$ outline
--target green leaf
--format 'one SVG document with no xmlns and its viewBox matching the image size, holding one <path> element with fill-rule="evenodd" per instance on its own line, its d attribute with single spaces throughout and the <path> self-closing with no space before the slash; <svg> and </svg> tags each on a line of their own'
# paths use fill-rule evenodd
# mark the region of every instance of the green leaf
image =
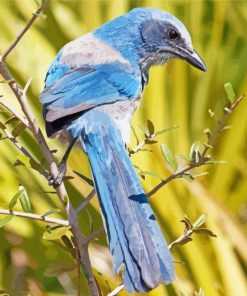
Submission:
<svg viewBox="0 0 247 296">
<path fill-rule="evenodd" d="M 146 175 L 154 177 L 159 179 L 163 179 L 155 172 L 151 171 L 144 171 L 143 170 L 142 175 Z"/>
<path fill-rule="evenodd" d="M 186 173 L 182 175 L 182 179 L 183 178 L 190 182 L 192 182 L 196 179 L 191 175 L 192 174 Z"/>
<path fill-rule="evenodd" d="M 183 237 L 185 238 L 181 239 L 182 240 L 176 243 L 176 244 L 181 245 L 187 244 L 188 243 L 192 241 L 193 239 L 192 238 L 188 236 L 189 237 Z"/>
<path fill-rule="evenodd" d="M 60 209 L 56 208 L 54 209 L 49 210 L 42 215 L 42 217 L 45 217 L 55 213 L 59 213 L 62 211 Z"/>
<path fill-rule="evenodd" d="M 31 205 L 30 200 L 26 191 L 23 186 L 19 186 L 20 191 L 21 190 L 24 189 L 22 193 L 20 194 L 19 198 L 23 211 L 29 213 L 27 212 L 31 212 Z"/>
<path fill-rule="evenodd" d="M 22 189 L 16 193 L 11 199 L 9 203 L 9 210 L 12 210 L 16 204 L 21 195 L 25 190 L 26 189 Z"/>
<path fill-rule="evenodd" d="M 185 224 L 186 231 L 187 230 L 191 230 L 193 228 L 192 224 L 189 219 L 185 217 L 185 218 L 180 221 Z"/>
<path fill-rule="evenodd" d="M 231 104 L 235 101 L 236 96 L 232 85 L 230 82 L 228 82 L 224 84 L 224 88 L 227 95 L 227 97 Z"/>
<path fill-rule="evenodd" d="M 91 186 L 94 187 L 94 183 L 93 180 L 92 180 L 84 175 L 76 171 L 73 171 L 75 174 L 85 181 Z"/>
<path fill-rule="evenodd" d="M 51 228 L 45 231 L 43 235 L 43 239 L 46 240 L 56 240 L 60 239 L 63 235 L 65 235 L 68 230 L 69 232 L 70 227 L 61 226 L 61 227 L 52 228 L 51 230 Z"/>
<path fill-rule="evenodd" d="M 155 140 L 151 140 L 147 138 L 145 140 L 145 144 L 154 144 L 158 142 Z"/>
<path fill-rule="evenodd" d="M 61 238 L 65 246 L 69 251 L 73 249 L 74 247 L 71 241 L 68 237 L 69 236 L 63 235 Z"/>
<path fill-rule="evenodd" d="M 0 122 L 0 129 L 4 130 L 5 128 L 6 130 L 6 127 L 4 123 Z"/>
<path fill-rule="evenodd" d="M 212 133 L 210 129 L 208 128 L 207 127 L 204 131 L 204 133 L 207 137 L 209 139 L 210 138 Z"/>
<path fill-rule="evenodd" d="M 205 163 L 210 164 L 223 164 L 227 163 L 227 161 L 221 160 L 217 160 L 211 159 L 209 160 Z"/>
<path fill-rule="evenodd" d="M 199 143 L 195 142 L 194 142 L 191 147 L 190 150 L 188 160 L 188 162 L 192 164 L 196 164 L 200 159 L 200 147 Z"/>
<path fill-rule="evenodd" d="M 171 151 L 165 144 L 161 144 L 161 150 L 163 154 L 163 155 L 170 166 L 175 172 L 178 168 L 178 164 L 176 158 Z"/>
<path fill-rule="evenodd" d="M 6 216 L 2 219 L 0 221 L 0 228 L 6 225 L 13 217 L 14 216 L 7 215 L 9 216 Z"/>
<path fill-rule="evenodd" d="M 156 136 L 169 132 L 177 129 L 181 127 L 179 126 L 175 126 L 173 127 L 172 127 L 165 129 L 159 131 L 155 133 L 155 137 Z"/>
<path fill-rule="evenodd" d="M 218 236 L 211 231 L 211 230 L 204 228 L 197 228 L 193 230 L 195 231 L 194 232 L 198 234 L 203 234 L 214 237 L 216 237 Z"/>
<path fill-rule="evenodd" d="M 20 121 L 19 120 L 16 116 L 13 116 L 9 118 L 5 123 L 5 125 L 12 123 L 16 121 Z"/>
<path fill-rule="evenodd" d="M 206 214 L 202 214 L 193 224 L 193 228 L 197 228 L 199 227 L 206 222 L 207 218 L 207 215 Z"/>
<path fill-rule="evenodd" d="M 150 136 L 154 134 L 155 129 L 153 124 L 151 120 L 147 120 L 147 125 L 149 133 Z"/>
<path fill-rule="evenodd" d="M 18 137 L 26 127 L 24 123 L 20 122 L 15 126 L 15 127 L 12 132 L 13 137 Z"/>
<path fill-rule="evenodd" d="M 207 175 L 210 173 L 207 172 L 202 172 L 204 173 L 195 174 L 194 173 L 193 178 L 195 178 Z"/>
</svg>

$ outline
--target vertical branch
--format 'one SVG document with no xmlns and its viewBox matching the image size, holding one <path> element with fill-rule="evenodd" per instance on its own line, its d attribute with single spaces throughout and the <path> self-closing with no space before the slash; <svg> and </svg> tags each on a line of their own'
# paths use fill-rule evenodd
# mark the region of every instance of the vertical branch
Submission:
<svg viewBox="0 0 247 296">
<path fill-rule="evenodd" d="M 11 74 L 5 63 L 5 60 L 10 53 L 16 46 L 23 36 L 30 28 L 38 16 L 39 16 L 50 0 L 45 0 L 43 3 L 33 15 L 22 31 L 20 32 L 16 38 L 7 49 L 0 58 L 0 73 L 6 81 L 17 99 L 28 122 L 28 126 L 41 149 L 44 158 L 49 168 L 51 176 L 55 179 L 58 173 L 58 168 L 41 131 L 32 112 L 29 107 L 27 100 L 25 91 L 19 86 Z M 89 256 L 88 247 L 88 242 L 81 232 L 77 217 L 77 214 L 70 202 L 63 182 L 56 190 L 58 198 L 59 198 L 66 212 L 71 229 L 78 252 L 80 264 L 86 270 L 88 277 L 88 287 L 92 296 L 98 296 L 99 292 L 93 273 Z"/>
</svg>

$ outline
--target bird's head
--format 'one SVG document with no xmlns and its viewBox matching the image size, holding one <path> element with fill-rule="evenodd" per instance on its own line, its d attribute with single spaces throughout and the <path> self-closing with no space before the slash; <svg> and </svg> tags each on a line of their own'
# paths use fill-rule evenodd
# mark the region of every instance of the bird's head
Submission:
<svg viewBox="0 0 247 296">
<path fill-rule="evenodd" d="M 158 9 L 146 8 L 135 8 L 128 13 L 117 18 L 105 24 L 94 31 L 94 35 L 120 52 L 129 61 L 135 64 L 137 61 L 145 71 L 148 71 L 149 67 L 155 64 L 162 64 L 173 58 L 182 58 L 197 68 L 206 71 L 206 67 L 203 61 L 193 48 L 190 35 L 183 23 L 171 14 Z"/>
<path fill-rule="evenodd" d="M 173 58 L 180 58 L 185 60 L 195 67 L 203 71 L 206 71 L 206 65 L 193 47 L 190 35 L 184 24 L 171 14 L 157 9 L 145 9 L 149 17 L 141 22 L 139 29 L 142 37 L 142 46 L 145 50 L 143 52 L 143 62 L 150 66 L 154 64 L 162 64 Z M 132 11 L 135 13 L 141 13 L 143 9 L 137 9 Z"/>
</svg>

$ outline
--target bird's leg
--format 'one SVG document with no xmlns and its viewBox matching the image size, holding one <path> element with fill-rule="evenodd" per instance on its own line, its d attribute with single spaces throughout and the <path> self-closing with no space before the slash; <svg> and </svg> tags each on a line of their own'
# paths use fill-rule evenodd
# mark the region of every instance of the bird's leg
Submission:
<svg viewBox="0 0 247 296">
<path fill-rule="evenodd" d="M 67 170 L 67 160 L 72 149 L 74 145 L 77 140 L 78 137 L 75 137 L 70 143 L 61 161 L 58 166 L 58 173 L 56 177 L 54 178 L 51 176 L 50 175 L 48 182 L 49 180 L 49 185 L 51 185 L 55 188 L 59 186 L 62 182 Z"/>
</svg>

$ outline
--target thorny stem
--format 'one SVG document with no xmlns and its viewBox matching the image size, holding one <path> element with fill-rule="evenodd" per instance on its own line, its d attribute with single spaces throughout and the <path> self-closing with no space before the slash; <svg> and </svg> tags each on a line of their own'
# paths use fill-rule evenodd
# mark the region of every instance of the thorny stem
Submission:
<svg viewBox="0 0 247 296">
<path fill-rule="evenodd" d="M 227 112 L 223 115 L 222 119 L 218 121 L 218 123 L 214 131 L 208 138 L 206 145 L 204 145 L 204 149 L 202 153 L 200 155 L 198 162 L 190 164 L 181 170 L 177 172 L 172 174 L 165 179 L 163 180 L 157 185 L 149 192 L 147 193 L 147 197 L 151 197 L 153 195 L 161 188 L 169 182 L 177 178 L 182 178 L 185 174 L 187 172 L 197 167 L 199 167 L 207 164 L 211 157 L 207 157 L 207 153 L 209 150 L 213 145 L 214 144 L 218 134 L 219 134 L 225 125 L 226 122 L 228 118 L 232 112 L 238 105 L 243 99 L 246 95 L 242 95 L 233 103 L 231 105 Z"/>
<path fill-rule="evenodd" d="M 6 61 L 5 60 L 10 53 L 16 46 L 25 33 L 27 32 L 34 22 L 39 16 L 48 4 L 51 1 L 49 0 L 45 0 L 42 4 L 33 15 L 32 18 L 31 18 L 23 29 L 17 36 L 10 45 L 5 51 L 2 56 L 2 61 Z"/>
<path fill-rule="evenodd" d="M 5 64 L 5 60 L 12 50 L 13 50 L 20 40 L 43 10 L 50 0 L 45 0 L 24 28 L 0 58 L 0 73 L 8 83 L 15 96 L 19 102 L 23 112 L 24 113 L 29 124 L 29 127 L 35 139 L 40 147 L 45 160 L 49 168 L 51 176 L 54 178 L 58 175 L 58 168 L 41 131 L 32 112 L 29 107 L 27 100 L 25 91 L 18 85 Z M 98 296 L 99 292 L 93 273 L 88 251 L 88 242 L 82 234 L 77 218 L 77 214 L 69 201 L 67 193 L 63 182 L 56 190 L 58 196 L 65 209 L 74 239 L 78 252 L 80 263 L 86 269 L 88 277 L 88 287 L 92 296 Z M 13 114 L 17 116 L 14 111 Z"/>
</svg>

